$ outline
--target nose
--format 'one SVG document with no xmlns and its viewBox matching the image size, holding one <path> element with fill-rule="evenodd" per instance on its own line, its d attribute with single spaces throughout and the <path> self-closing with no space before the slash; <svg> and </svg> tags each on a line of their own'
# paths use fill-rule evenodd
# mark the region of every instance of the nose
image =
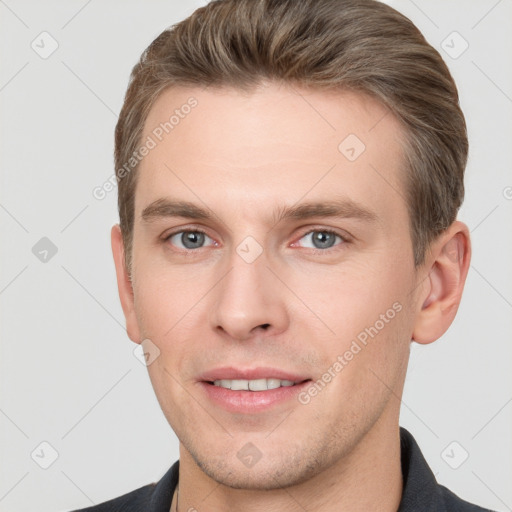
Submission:
<svg viewBox="0 0 512 512">
<path fill-rule="evenodd" d="M 212 304 L 210 316 L 211 327 L 225 337 L 240 341 L 245 341 L 255 336 L 271 336 L 276 335 L 286 330 L 289 324 L 289 316 L 285 302 L 286 293 L 281 282 L 269 268 L 269 263 L 264 252 L 254 261 L 248 263 L 234 250 L 229 262 L 229 270 L 215 288 L 211 298 Z"/>
</svg>

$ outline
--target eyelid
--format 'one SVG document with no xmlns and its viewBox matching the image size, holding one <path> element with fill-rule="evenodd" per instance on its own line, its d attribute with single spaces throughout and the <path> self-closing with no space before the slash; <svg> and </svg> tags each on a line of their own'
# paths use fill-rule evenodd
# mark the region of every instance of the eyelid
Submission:
<svg viewBox="0 0 512 512">
<path fill-rule="evenodd" d="M 300 235 L 294 238 L 296 241 L 313 232 L 324 232 L 333 234 L 340 237 L 344 242 L 348 243 L 353 241 L 354 237 L 349 233 L 344 230 L 340 230 L 335 228 L 319 226 L 308 226 L 308 228 L 302 231 Z"/>
<path fill-rule="evenodd" d="M 200 232 L 205 234 L 209 236 L 207 232 L 202 228 L 194 226 L 180 226 L 179 228 L 171 229 L 171 231 L 167 232 L 161 237 L 163 240 L 167 240 L 171 237 L 177 234 L 184 232 Z"/>
</svg>

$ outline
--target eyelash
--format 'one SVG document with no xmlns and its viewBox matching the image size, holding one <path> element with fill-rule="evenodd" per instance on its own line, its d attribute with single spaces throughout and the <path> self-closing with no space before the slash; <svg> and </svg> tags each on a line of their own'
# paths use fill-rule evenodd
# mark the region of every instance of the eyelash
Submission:
<svg viewBox="0 0 512 512">
<path fill-rule="evenodd" d="M 300 240 L 311 233 L 318 232 L 331 234 L 340 238 L 342 242 L 326 249 L 305 248 L 314 254 L 328 254 L 334 251 L 342 249 L 344 245 L 351 243 L 351 241 L 349 237 L 331 229 L 313 228 L 306 231 L 300 235 L 297 240 Z M 185 233 L 201 233 L 211 238 L 206 231 L 200 228 L 195 228 L 191 229 L 183 229 L 171 232 L 163 238 L 163 242 L 168 242 L 174 235 Z M 177 251 L 188 254 L 194 253 L 203 247 L 196 249 L 184 249 L 178 248 Z"/>
</svg>

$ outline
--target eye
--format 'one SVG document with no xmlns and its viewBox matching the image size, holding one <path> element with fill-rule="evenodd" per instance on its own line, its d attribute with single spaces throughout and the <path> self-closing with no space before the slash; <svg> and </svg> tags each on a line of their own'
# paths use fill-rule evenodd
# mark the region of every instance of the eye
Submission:
<svg viewBox="0 0 512 512">
<path fill-rule="evenodd" d="M 327 230 L 314 230 L 305 234 L 300 240 L 306 240 L 306 243 L 303 242 L 301 245 L 303 247 L 322 250 L 329 249 L 335 246 L 337 240 L 344 242 L 346 241 L 342 236 L 337 233 L 333 231 Z"/>
<path fill-rule="evenodd" d="M 206 240 L 214 243 L 207 245 L 212 245 L 215 243 L 207 234 L 202 231 L 198 230 L 185 230 L 169 234 L 165 239 L 165 240 L 170 242 L 173 245 L 181 249 L 187 250 L 198 249 L 203 247 Z"/>
</svg>

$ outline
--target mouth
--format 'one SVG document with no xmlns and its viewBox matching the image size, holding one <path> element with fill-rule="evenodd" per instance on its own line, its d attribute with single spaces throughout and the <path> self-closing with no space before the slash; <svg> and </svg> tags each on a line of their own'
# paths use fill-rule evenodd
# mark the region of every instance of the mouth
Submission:
<svg viewBox="0 0 512 512">
<path fill-rule="evenodd" d="M 238 369 L 225 367 L 217 369 L 202 375 L 199 383 L 208 399 L 213 405 L 233 413 L 243 413 L 248 414 L 262 412 L 289 402 L 295 398 L 295 404 L 299 404 L 297 396 L 308 384 L 312 379 L 306 376 L 292 373 L 273 368 Z"/>
<path fill-rule="evenodd" d="M 289 380 L 271 377 L 269 378 L 264 378 L 248 380 L 246 379 L 221 379 L 213 381 L 207 381 L 207 383 L 216 386 L 235 391 L 246 391 L 259 392 L 285 387 L 291 387 L 311 379 L 307 379 L 297 382 Z"/>
</svg>

